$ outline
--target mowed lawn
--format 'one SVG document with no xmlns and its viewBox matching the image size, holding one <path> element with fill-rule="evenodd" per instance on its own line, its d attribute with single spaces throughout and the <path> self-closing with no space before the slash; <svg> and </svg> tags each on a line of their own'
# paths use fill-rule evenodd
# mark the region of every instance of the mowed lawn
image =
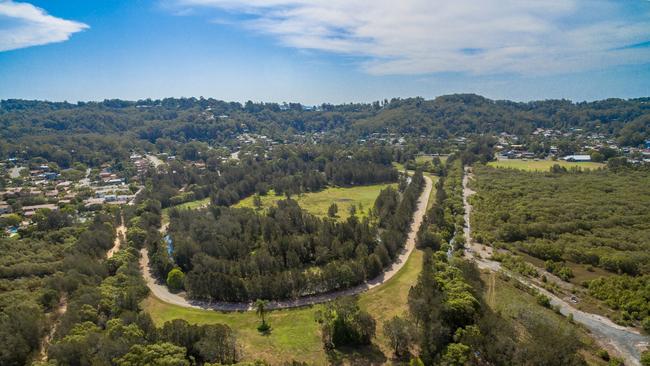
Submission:
<svg viewBox="0 0 650 366">
<path fill-rule="evenodd" d="M 142 304 L 144 309 L 150 314 L 156 325 L 160 327 L 167 321 L 175 319 L 182 319 L 195 324 L 209 324 L 218 323 L 227 324 L 237 332 L 238 341 L 242 347 L 244 360 L 264 359 L 274 364 L 280 364 L 284 361 L 307 361 L 312 365 L 328 365 L 328 358 L 323 349 L 318 324 L 315 320 L 315 313 L 325 305 L 291 309 L 270 311 L 267 318 L 273 330 L 269 335 L 261 335 L 256 328 L 260 321 L 255 312 L 224 312 L 196 309 L 190 309 L 165 303 L 151 295 Z M 385 358 L 390 359 L 392 355 L 389 344 L 383 333 L 383 323 L 395 316 L 406 316 L 408 309 L 408 292 L 416 282 L 422 266 L 423 252 L 415 249 L 403 268 L 385 284 L 359 295 L 359 306 L 370 313 L 377 321 L 377 336 L 374 342 Z M 356 361 L 348 361 L 353 363 L 365 358 L 377 359 L 376 351 L 362 350 L 353 355 L 339 353 L 335 358 L 345 360 L 353 357 Z"/>
<path fill-rule="evenodd" d="M 330 187 L 318 192 L 312 193 L 308 193 L 292 196 L 302 208 L 315 215 L 321 217 L 326 217 L 328 210 L 332 203 L 336 203 L 338 210 L 337 216 L 341 220 L 345 220 L 350 216 L 349 211 L 351 206 L 355 206 L 357 210 L 357 216 L 361 218 L 366 216 L 368 212 L 374 205 L 375 200 L 378 196 L 380 191 L 388 186 L 396 187 L 396 184 L 379 184 L 375 185 L 348 187 L 344 188 L 340 187 Z M 269 208 L 279 200 L 285 199 L 285 196 L 278 196 L 271 190 L 266 196 L 260 196 L 262 203 L 262 209 Z M 233 205 L 233 207 L 240 207 L 255 208 L 253 201 L 254 196 L 250 196 Z M 362 210 L 358 209 L 361 204 Z"/>
<path fill-rule="evenodd" d="M 530 160 L 511 159 L 507 160 L 501 160 L 494 162 L 489 162 L 488 166 L 503 168 L 511 168 L 529 171 L 548 171 L 553 165 L 557 164 L 565 168 L 578 167 L 584 169 L 596 169 L 605 167 L 606 165 L 602 163 L 590 162 L 570 162 L 558 160 L 559 161 L 545 160 Z"/>
<path fill-rule="evenodd" d="M 210 197 L 205 197 L 207 198 L 187 202 L 171 207 L 166 208 L 162 210 L 162 222 L 164 223 L 168 222 L 169 218 L 169 211 L 172 207 L 180 210 L 197 209 L 203 207 L 207 207 L 210 203 Z"/>
<path fill-rule="evenodd" d="M 320 333 L 315 317 L 315 313 L 321 306 L 308 307 L 295 309 L 273 311 L 268 314 L 267 319 L 272 328 L 270 335 L 264 335 L 257 331 L 259 320 L 255 312 L 223 312 L 195 309 L 190 309 L 165 303 L 151 296 L 142 303 L 143 307 L 152 317 L 156 325 L 160 327 L 167 321 L 175 319 L 183 319 L 194 324 L 212 324 L 217 323 L 226 324 L 236 331 L 238 341 L 242 349 L 244 360 L 250 360 L 263 359 L 274 364 L 280 364 L 284 361 L 307 361 L 316 365 L 327 365 L 327 359 L 320 340 Z"/>
<path fill-rule="evenodd" d="M 415 157 L 415 160 L 416 164 L 424 164 L 427 162 L 432 162 L 434 157 L 435 156 L 429 155 L 419 155 Z M 448 160 L 448 155 L 439 155 L 441 156 L 437 156 L 440 160 L 443 164 L 444 163 Z"/>
</svg>

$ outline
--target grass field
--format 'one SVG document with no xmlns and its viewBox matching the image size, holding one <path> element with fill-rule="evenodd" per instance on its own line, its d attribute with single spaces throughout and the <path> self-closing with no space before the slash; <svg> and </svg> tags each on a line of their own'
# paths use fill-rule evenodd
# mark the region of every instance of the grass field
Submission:
<svg viewBox="0 0 650 366">
<path fill-rule="evenodd" d="M 433 156 L 429 155 L 419 155 L 415 157 L 415 160 L 416 164 L 425 164 L 426 162 L 430 162 L 433 160 Z M 441 155 L 443 156 L 438 156 L 438 157 L 442 163 L 445 163 L 448 157 L 447 155 Z"/>
<path fill-rule="evenodd" d="M 326 217 L 328 209 L 332 203 L 336 203 L 338 207 L 338 218 L 343 221 L 349 217 L 349 210 L 352 205 L 357 206 L 357 216 L 361 218 L 367 215 L 368 210 L 374 206 L 374 203 L 380 191 L 392 184 L 380 184 L 376 185 L 372 185 L 343 188 L 339 187 L 329 187 L 319 192 L 311 193 L 306 193 L 291 197 L 298 202 L 300 206 L 316 216 L 322 217 Z M 263 209 L 274 205 L 277 201 L 286 198 L 283 196 L 276 196 L 272 190 L 265 196 L 261 196 L 262 204 Z M 243 207 L 254 208 L 253 200 L 253 196 L 250 196 L 237 203 L 232 207 Z M 359 204 L 364 208 L 361 212 L 358 208 Z"/>
<path fill-rule="evenodd" d="M 435 202 L 436 197 L 436 193 L 435 195 L 436 190 L 435 186 L 439 178 L 438 176 L 433 175 L 429 173 L 424 173 L 425 176 L 429 177 L 432 181 L 432 190 L 429 196 L 429 199 L 427 205 L 427 210 L 429 210 L 434 202 Z"/>
<path fill-rule="evenodd" d="M 596 169 L 605 167 L 605 164 L 592 162 L 571 162 L 563 161 L 541 160 L 536 161 L 534 160 L 528 160 L 511 159 L 507 160 L 501 160 L 494 162 L 489 162 L 488 166 L 503 168 L 511 168 L 532 171 L 548 171 L 553 165 L 557 164 L 565 168 L 578 167 L 584 169 Z"/>
<path fill-rule="evenodd" d="M 315 321 L 315 312 L 324 305 L 293 309 L 271 311 L 267 318 L 272 327 L 272 332 L 268 335 L 262 335 L 256 330 L 259 320 L 254 312 L 245 312 L 229 313 L 196 309 L 189 309 L 165 303 L 151 296 L 143 302 L 143 307 L 152 317 L 157 327 L 173 319 L 182 319 L 195 324 L 223 323 L 228 325 L 237 331 L 239 341 L 243 349 L 245 360 L 264 359 L 274 364 L 292 360 L 307 361 L 316 365 L 325 365 L 329 363 L 328 356 L 323 350 L 318 325 Z M 390 348 L 383 334 L 383 323 L 396 315 L 403 316 L 407 310 L 407 301 L 409 288 L 416 283 L 422 264 L 422 251 L 414 250 L 406 264 L 398 274 L 385 284 L 359 296 L 359 305 L 377 319 L 377 335 L 375 346 L 349 355 L 344 352 L 335 355 L 336 359 L 356 363 L 362 360 L 391 358 Z"/>
<path fill-rule="evenodd" d="M 314 314 L 319 306 L 297 309 L 273 311 L 268 314 L 267 319 L 272 328 L 271 334 L 265 335 L 259 333 L 256 328 L 259 323 L 259 319 L 254 312 L 247 312 L 229 313 L 196 309 L 189 309 L 165 303 L 151 296 L 143 304 L 144 309 L 151 315 L 156 325 L 160 326 L 171 319 L 182 319 L 195 324 L 205 324 L 218 323 L 227 324 L 236 331 L 239 343 L 242 347 L 244 360 L 264 359 L 274 364 L 292 360 L 309 361 L 319 365 L 327 365 L 325 353 L 321 344 L 319 331 Z"/>
<path fill-rule="evenodd" d="M 174 206 L 173 207 L 181 210 L 188 209 L 195 209 L 209 205 L 210 201 L 210 197 L 206 197 L 206 198 L 198 200 L 186 202 L 185 203 Z M 172 207 L 169 207 L 162 210 L 162 222 L 164 223 L 168 222 L 169 218 L 168 212 Z"/>
</svg>

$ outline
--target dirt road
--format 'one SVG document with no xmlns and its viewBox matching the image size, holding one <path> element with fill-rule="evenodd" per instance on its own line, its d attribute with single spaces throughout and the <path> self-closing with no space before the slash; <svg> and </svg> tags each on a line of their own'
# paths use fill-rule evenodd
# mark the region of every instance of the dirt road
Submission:
<svg viewBox="0 0 650 366">
<path fill-rule="evenodd" d="M 54 322 L 50 330 L 41 341 L 40 351 L 37 359 L 44 362 L 48 360 L 47 350 L 52 341 L 57 329 L 60 322 L 61 318 L 67 310 L 67 299 L 64 295 L 60 300 L 56 310 L 52 313 L 52 317 Z"/>
<path fill-rule="evenodd" d="M 122 240 L 125 240 L 126 236 L 126 227 L 125 227 L 123 218 L 121 218 L 121 222 L 120 224 L 116 229 L 116 234 L 113 247 L 108 250 L 107 253 L 107 258 L 111 258 L 120 248 L 121 246 Z"/>
<path fill-rule="evenodd" d="M 294 300 L 276 301 L 269 302 L 268 309 L 279 309 L 306 306 L 330 301 L 342 296 L 355 295 L 381 285 L 393 277 L 405 264 L 415 247 L 416 235 L 425 215 L 427 204 L 432 187 L 432 180 L 425 176 L 425 186 L 419 200 L 405 245 L 399 256 L 391 266 L 379 276 L 363 284 L 344 290 L 322 294 L 302 297 Z M 149 265 L 148 251 L 142 248 L 141 253 L 140 266 L 146 283 L 154 296 L 165 302 L 179 306 L 224 311 L 240 311 L 253 310 L 252 303 L 208 302 L 188 299 L 180 294 L 172 294 L 164 284 L 158 283 L 152 275 Z"/>
<path fill-rule="evenodd" d="M 466 258 L 475 262 L 479 268 L 503 273 L 510 277 L 515 278 L 527 286 L 535 289 L 551 299 L 551 305 L 558 307 L 561 313 L 566 316 L 572 314 L 574 321 L 581 324 L 590 331 L 594 339 L 604 347 L 616 350 L 625 361 L 626 365 L 640 366 L 640 354 L 648 345 L 649 337 L 640 334 L 636 329 L 621 326 L 602 316 L 585 312 L 575 308 L 568 302 L 554 294 L 547 291 L 532 280 L 513 273 L 501 267 L 500 263 L 492 260 L 488 257 L 492 252 L 492 248 L 471 241 L 471 233 L 470 218 L 472 207 L 468 201 L 469 196 L 475 193 L 468 186 L 472 171 L 467 168 L 463 179 L 463 201 L 465 209 L 465 230 L 466 248 L 464 254 Z"/>
</svg>

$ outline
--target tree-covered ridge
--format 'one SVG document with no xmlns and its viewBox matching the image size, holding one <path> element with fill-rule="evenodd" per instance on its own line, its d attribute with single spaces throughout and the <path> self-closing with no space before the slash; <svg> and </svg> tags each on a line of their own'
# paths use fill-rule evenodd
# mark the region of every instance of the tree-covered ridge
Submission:
<svg viewBox="0 0 650 366">
<path fill-rule="evenodd" d="M 305 211 L 292 199 L 283 200 L 263 214 L 247 209 L 216 207 L 206 210 L 171 210 L 170 236 L 173 243 L 173 253 L 170 259 L 165 242 L 151 247 L 153 269 L 164 279 L 172 268 L 172 261 L 186 273 L 185 287 L 193 298 L 239 301 L 261 298 L 272 299 L 291 298 L 349 287 L 375 277 L 397 256 L 405 241 L 412 215 L 425 181 L 420 172 L 412 176 L 412 182 L 401 192 L 389 187 L 380 194 L 371 213 L 372 221 L 366 217 L 360 221 L 355 215 L 343 222 L 328 218 L 323 220 Z"/>
<path fill-rule="evenodd" d="M 60 148 L 57 156 L 48 157 L 63 166 L 66 160 L 72 159 L 86 163 L 105 157 L 84 149 L 71 153 L 79 144 L 72 141 L 81 139 L 95 145 L 95 151 L 115 150 L 112 155 L 125 154 L 121 146 L 127 142 L 150 150 L 194 140 L 232 146 L 237 135 L 250 132 L 268 136 L 279 141 L 293 138 L 295 134 L 327 132 L 326 141 L 350 142 L 374 133 L 389 132 L 412 136 L 430 136 L 436 138 L 482 133 L 500 133 L 527 134 L 539 127 L 559 129 L 580 128 L 598 132 L 618 138 L 619 144 L 637 146 L 650 135 L 650 105 L 647 98 L 626 100 L 614 99 L 592 102 L 574 103 L 564 100 L 553 100 L 522 103 L 490 100 L 476 95 L 449 95 L 430 100 L 420 98 L 398 99 L 368 104 L 324 105 L 314 109 L 295 104 L 284 106 L 272 103 L 229 103 L 212 99 L 194 98 L 131 101 L 111 100 L 75 104 L 17 100 L 0 101 L 0 158 L 11 156 L 28 158 L 49 153 L 38 145 Z"/>
</svg>

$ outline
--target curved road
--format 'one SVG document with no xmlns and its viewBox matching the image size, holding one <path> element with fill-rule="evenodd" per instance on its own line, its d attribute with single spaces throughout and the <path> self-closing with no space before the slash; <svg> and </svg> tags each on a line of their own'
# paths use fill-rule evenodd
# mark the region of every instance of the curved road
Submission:
<svg viewBox="0 0 650 366">
<path fill-rule="evenodd" d="M 360 285 L 348 289 L 316 295 L 302 297 L 293 300 L 273 301 L 269 302 L 268 309 L 280 309 L 306 306 L 330 301 L 342 296 L 356 295 L 381 285 L 393 277 L 404 265 L 415 247 L 416 235 L 423 220 L 432 187 L 432 180 L 424 175 L 425 187 L 419 199 L 408 236 L 404 247 L 398 257 L 389 268 L 377 277 Z M 141 253 L 140 266 L 145 280 L 153 295 L 164 302 L 184 307 L 223 311 L 244 311 L 253 310 L 252 302 L 210 302 L 188 299 L 180 294 L 172 294 L 164 284 L 159 283 L 152 275 L 149 265 L 148 251 L 142 248 Z M 160 230 L 165 232 L 167 225 L 164 225 Z"/>
<path fill-rule="evenodd" d="M 501 267 L 500 263 L 489 259 L 484 256 L 476 256 L 476 252 L 491 255 L 492 248 L 471 241 L 470 215 L 472 208 L 468 201 L 468 197 L 475 193 L 467 187 L 471 172 L 467 167 L 463 179 L 463 202 L 465 210 L 465 235 L 467 246 L 465 253 L 465 257 L 475 262 L 479 268 L 503 273 L 518 280 L 530 288 L 533 288 L 551 299 L 551 305 L 559 307 L 560 312 L 564 315 L 572 314 L 574 321 L 581 324 L 590 331 L 593 338 L 605 348 L 613 348 L 624 358 L 626 365 L 635 365 L 640 366 L 640 354 L 648 345 L 649 338 L 641 334 L 635 329 L 621 326 L 602 316 L 585 312 L 575 308 L 568 302 L 558 296 L 547 291 L 531 280 L 517 275 Z"/>
</svg>

